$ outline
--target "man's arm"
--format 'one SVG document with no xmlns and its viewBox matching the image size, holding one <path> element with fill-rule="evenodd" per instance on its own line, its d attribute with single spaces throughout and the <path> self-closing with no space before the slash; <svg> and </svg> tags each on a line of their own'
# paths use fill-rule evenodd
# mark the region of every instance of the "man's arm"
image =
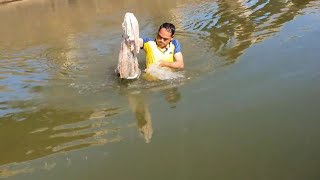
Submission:
<svg viewBox="0 0 320 180">
<path fill-rule="evenodd" d="M 179 53 L 175 53 L 174 56 L 175 61 L 173 62 L 171 62 L 161 61 L 160 64 L 161 67 L 168 67 L 178 69 L 183 69 L 184 67 L 184 63 L 183 56 L 181 52 L 177 52 Z"/>
</svg>

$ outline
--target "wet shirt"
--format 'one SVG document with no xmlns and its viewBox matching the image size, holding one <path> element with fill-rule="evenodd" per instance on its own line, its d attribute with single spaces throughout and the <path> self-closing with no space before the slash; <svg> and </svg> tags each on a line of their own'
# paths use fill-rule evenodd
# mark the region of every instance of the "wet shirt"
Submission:
<svg viewBox="0 0 320 180">
<path fill-rule="evenodd" d="M 174 39 L 168 44 L 166 48 L 162 50 L 162 49 L 157 46 L 156 41 L 154 38 L 143 38 L 143 48 L 146 53 L 146 68 L 153 64 L 156 64 L 161 60 L 169 62 L 173 62 L 174 60 L 174 54 L 181 52 L 181 48 L 179 43 L 178 40 Z"/>
</svg>

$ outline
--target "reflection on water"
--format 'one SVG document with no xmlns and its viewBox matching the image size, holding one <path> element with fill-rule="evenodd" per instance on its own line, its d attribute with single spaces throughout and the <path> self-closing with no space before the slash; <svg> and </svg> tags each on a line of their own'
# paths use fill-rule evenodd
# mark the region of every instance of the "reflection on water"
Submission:
<svg viewBox="0 0 320 180">
<path fill-rule="evenodd" d="M 175 108 L 177 103 L 181 98 L 181 94 L 175 86 L 174 88 L 166 90 L 165 89 L 165 93 L 164 91 L 166 101 L 170 103 L 169 104 L 171 105 L 171 108 Z"/>
<path fill-rule="evenodd" d="M 285 23 L 292 20 L 295 16 L 300 14 L 303 9 L 307 7 L 310 0 L 292 1 L 273 1 L 267 0 L 251 1 L 239 0 L 241 1 L 226 0 L 221 1 L 202 1 L 199 5 L 199 2 L 192 2 L 187 5 L 181 5 L 176 9 L 172 13 L 174 19 L 178 20 L 178 29 L 181 29 L 186 32 L 200 33 L 202 38 L 210 43 L 214 51 L 227 60 L 233 62 L 248 48 L 254 44 L 262 41 L 278 32 Z"/>
<path fill-rule="evenodd" d="M 144 138 L 146 143 L 152 142 L 151 141 L 151 140 L 153 132 L 151 116 L 148 105 L 143 95 L 139 93 L 140 94 L 132 94 L 128 95 L 128 98 L 130 106 L 131 107 L 133 112 L 135 115 L 137 122 L 137 124 L 139 131 Z"/>
<path fill-rule="evenodd" d="M 0 169 L 0 178 L 5 178 L 16 175 L 21 174 L 31 173 L 35 170 L 31 168 L 24 168 L 12 170 L 8 168 L 2 168 L 4 169 Z"/>
<path fill-rule="evenodd" d="M 151 113 L 149 107 L 149 101 L 146 97 L 148 94 L 154 91 L 159 92 L 159 91 L 164 94 L 164 98 L 169 104 L 171 108 L 175 108 L 178 102 L 181 98 L 181 94 L 176 86 L 181 85 L 181 82 L 176 81 L 168 82 L 164 81 L 161 83 L 157 81 L 153 82 L 145 81 L 141 80 L 139 81 L 123 80 L 120 84 L 120 94 L 127 96 L 130 107 L 135 117 L 139 133 L 144 137 L 146 143 L 150 143 L 153 134 L 152 119 Z M 144 87 L 148 85 L 148 88 Z"/>
<path fill-rule="evenodd" d="M 109 143 L 119 142 L 122 137 L 118 134 L 121 129 L 121 124 L 114 123 L 110 118 L 115 115 L 119 114 L 120 109 L 118 108 L 98 109 L 92 112 L 93 111 L 70 112 L 59 108 L 51 109 L 53 107 L 39 107 L 31 111 L 11 114 L 0 118 L 1 125 L 0 128 L 0 137 L 11 137 L 9 138 L 1 139 L 1 144 L 0 148 L 1 154 L 0 164 L 6 166 L 0 166 L 0 177 L 5 177 L 23 173 L 29 173 L 33 172 L 33 168 L 27 166 L 26 164 L 20 163 L 46 156 L 59 152 L 65 152 L 82 148 L 94 145 L 103 145 Z M 45 168 L 48 170 L 49 166 L 46 164 Z M 11 130 L 15 128 L 15 132 Z M 14 146 L 14 151 L 11 150 Z"/>
<path fill-rule="evenodd" d="M 285 25 L 306 12 L 319 13 L 319 0 L 284 0 L 280 1 L 260 0 L 207 0 L 203 1 L 175 0 L 138 1 L 116 0 L 109 1 L 97 0 L 42 0 L 24 1 L 2 4 L 0 0 L 0 149 L 0 177 L 8 177 L 23 173 L 33 173 L 34 168 L 25 164 L 52 155 L 77 150 L 89 149 L 93 145 L 103 145 L 114 142 L 127 141 L 128 137 L 122 135 L 134 118 L 139 133 L 148 144 L 155 136 L 157 119 L 162 119 L 161 115 L 152 114 L 154 105 L 150 101 L 149 97 L 155 98 L 156 103 L 166 100 L 166 105 L 174 111 L 179 108 L 178 103 L 185 98 L 180 91 L 183 84 L 198 89 L 198 85 L 189 85 L 198 77 L 204 77 L 214 69 L 220 68 L 215 63 L 231 64 L 255 44 L 260 43 L 277 34 Z M 111 75 L 116 64 L 122 31 L 121 26 L 123 14 L 128 11 L 135 13 L 139 21 L 142 35 L 146 37 L 153 37 L 160 24 L 169 20 L 177 26 L 176 38 L 181 42 L 187 69 L 183 72 L 184 78 L 172 81 L 149 82 L 144 79 L 129 83 L 119 83 L 117 78 Z M 43 164 L 43 169 L 55 169 L 55 162 Z M 144 54 L 141 54 L 140 64 L 144 64 Z M 162 7 L 159 11 L 153 7 Z M 132 111 L 133 117 L 127 114 Z"/>
<path fill-rule="evenodd" d="M 105 144 L 111 142 L 115 142 L 120 140 L 118 133 L 121 127 L 118 125 L 109 121 L 111 117 L 119 114 L 120 110 L 119 108 L 98 109 L 92 112 L 91 110 L 87 111 L 83 110 L 78 112 L 65 110 L 59 109 L 61 108 L 51 109 L 54 108 L 45 106 L 31 109 L 30 111 L 26 112 L 13 113 L 0 118 L 1 125 L 0 128 L 0 137 L 11 137 L 8 139 L 1 139 L 1 155 L 0 164 L 5 164 L 13 162 L 22 162 L 28 160 L 37 158 L 57 152 L 62 151 L 67 151 L 92 145 Z M 24 106 L 29 107 L 35 106 L 30 104 L 22 105 L 17 102 L 15 105 L 19 107 Z M 15 151 L 11 151 L 11 147 L 15 147 Z M 15 132 L 11 130 L 15 128 Z"/>
</svg>

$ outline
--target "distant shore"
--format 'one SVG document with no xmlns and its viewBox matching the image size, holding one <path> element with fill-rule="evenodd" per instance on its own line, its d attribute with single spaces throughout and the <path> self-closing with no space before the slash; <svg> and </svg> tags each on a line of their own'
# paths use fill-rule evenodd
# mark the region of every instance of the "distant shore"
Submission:
<svg viewBox="0 0 320 180">
<path fill-rule="evenodd" d="M 0 0 L 0 4 L 4 4 L 12 2 L 21 1 L 23 0 Z"/>
</svg>

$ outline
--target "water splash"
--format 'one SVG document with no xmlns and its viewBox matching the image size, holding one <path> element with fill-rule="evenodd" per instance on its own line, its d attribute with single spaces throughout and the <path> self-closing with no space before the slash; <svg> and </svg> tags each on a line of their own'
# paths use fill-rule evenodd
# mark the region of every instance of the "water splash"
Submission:
<svg viewBox="0 0 320 180">
<path fill-rule="evenodd" d="M 171 69 L 158 66 L 159 65 L 152 65 L 147 69 L 145 70 L 146 72 L 147 73 L 153 77 L 158 79 L 161 80 L 168 80 L 184 78 L 184 76 L 182 72 L 176 72 L 171 70 Z"/>
</svg>

